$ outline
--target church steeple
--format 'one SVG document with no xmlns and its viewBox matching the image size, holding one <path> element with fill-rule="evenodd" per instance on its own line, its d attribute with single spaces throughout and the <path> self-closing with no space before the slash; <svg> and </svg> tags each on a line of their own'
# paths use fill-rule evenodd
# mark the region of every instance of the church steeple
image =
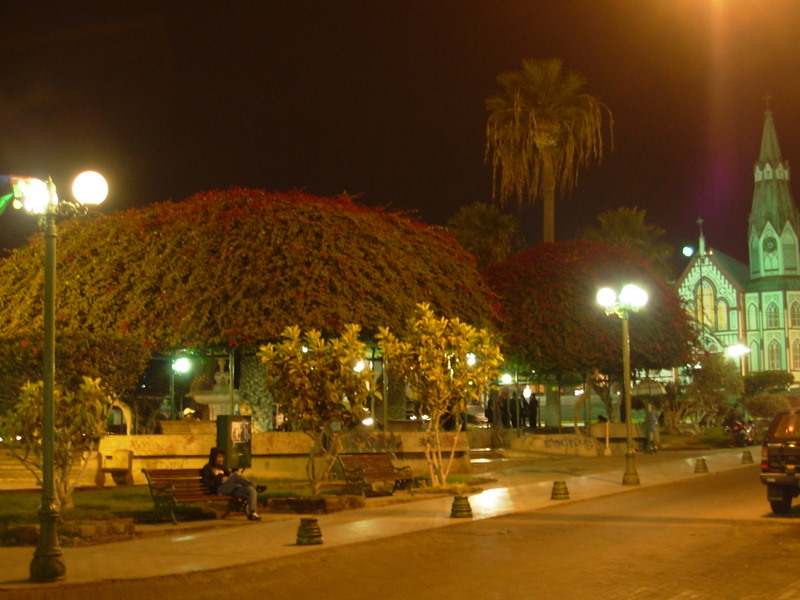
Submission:
<svg viewBox="0 0 800 600">
<path fill-rule="evenodd" d="M 783 160 L 769 103 L 770 95 L 765 96 L 767 103 L 760 152 L 754 168 L 754 191 L 751 209 L 748 234 L 751 276 L 755 278 L 800 274 L 798 251 L 798 234 L 800 223 L 789 185 L 790 172 L 788 161 Z"/>
</svg>

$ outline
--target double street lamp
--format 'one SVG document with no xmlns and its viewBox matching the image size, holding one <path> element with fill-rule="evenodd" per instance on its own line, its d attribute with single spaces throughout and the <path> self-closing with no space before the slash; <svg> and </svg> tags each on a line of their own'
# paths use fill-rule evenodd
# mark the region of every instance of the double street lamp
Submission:
<svg viewBox="0 0 800 600">
<path fill-rule="evenodd" d="M 30 579 L 38 582 L 51 581 L 62 578 L 66 572 L 58 542 L 57 525 L 60 520 L 60 508 L 54 487 L 54 436 L 55 329 L 56 245 L 57 234 L 56 219 L 58 215 L 74 215 L 86 212 L 86 205 L 99 204 L 106 199 L 108 188 L 104 178 L 96 172 L 88 171 L 79 175 L 73 184 L 72 191 L 76 201 L 59 200 L 52 178 L 45 181 L 30 177 L 10 176 L 14 198 L 14 207 L 38 216 L 45 240 L 43 317 L 44 321 L 43 374 L 43 433 L 42 499 L 39 510 L 40 530 L 38 542 L 30 567 Z"/>
<path fill-rule="evenodd" d="M 626 458 L 625 471 L 623 477 L 623 485 L 638 485 L 640 481 L 635 465 L 635 453 L 633 442 L 631 395 L 630 358 L 630 339 L 628 321 L 629 313 L 637 311 L 647 303 L 648 297 L 647 292 L 633 284 L 626 284 L 618 294 L 610 288 L 603 288 L 598 291 L 597 296 L 598 303 L 605 308 L 606 314 L 615 314 L 622 320 L 623 350 L 623 384 L 626 424 Z"/>
</svg>

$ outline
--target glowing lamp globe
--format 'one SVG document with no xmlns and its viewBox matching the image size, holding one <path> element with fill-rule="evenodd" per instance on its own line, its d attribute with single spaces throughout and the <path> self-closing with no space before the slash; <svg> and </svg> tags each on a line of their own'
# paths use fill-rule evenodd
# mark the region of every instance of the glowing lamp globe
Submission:
<svg viewBox="0 0 800 600">
<path fill-rule="evenodd" d="M 15 200 L 14 204 L 15 208 L 21 208 L 30 214 L 41 215 L 45 213 L 50 202 L 50 191 L 47 183 L 39 179 L 28 177 L 14 180 L 14 186 Z"/>
<path fill-rule="evenodd" d="M 172 366 L 173 372 L 183 374 L 189 372 L 191 369 L 191 360 L 185 357 L 180 357 L 173 361 Z"/>
<path fill-rule="evenodd" d="M 612 307 L 616 304 L 617 300 L 617 296 L 615 292 L 610 288 L 605 287 L 599 290 L 597 294 L 597 302 L 602 306 L 606 308 Z"/>
<path fill-rule="evenodd" d="M 106 198 L 108 194 L 108 185 L 104 177 L 100 174 L 94 171 L 87 171 L 78 175 L 74 181 L 72 187 L 73 197 L 82 204 L 89 205 L 97 205 L 102 203 Z"/>
<path fill-rule="evenodd" d="M 626 284 L 621 291 L 619 298 L 621 303 L 626 306 L 635 309 L 643 307 L 648 302 L 648 295 L 646 291 L 633 284 Z"/>
</svg>

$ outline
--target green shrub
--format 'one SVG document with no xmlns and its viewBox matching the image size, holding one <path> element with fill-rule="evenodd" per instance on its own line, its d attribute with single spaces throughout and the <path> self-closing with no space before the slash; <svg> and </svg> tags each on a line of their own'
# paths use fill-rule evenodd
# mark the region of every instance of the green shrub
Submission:
<svg viewBox="0 0 800 600">
<path fill-rule="evenodd" d="M 781 410 L 789 409 L 791 405 L 789 401 L 784 395 L 768 393 L 761 393 L 744 399 L 744 405 L 746 410 L 755 417 L 759 419 L 770 419 Z"/>
</svg>

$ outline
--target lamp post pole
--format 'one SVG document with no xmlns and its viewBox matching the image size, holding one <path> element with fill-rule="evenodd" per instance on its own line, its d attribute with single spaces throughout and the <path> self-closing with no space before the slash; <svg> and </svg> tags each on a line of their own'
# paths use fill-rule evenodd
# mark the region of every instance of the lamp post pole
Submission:
<svg viewBox="0 0 800 600">
<path fill-rule="evenodd" d="M 632 406 L 631 397 L 630 374 L 630 338 L 629 331 L 628 310 L 624 308 L 619 311 L 619 315 L 622 322 L 623 348 L 623 375 L 624 395 L 626 422 L 626 436 L 625 471 L 623 477 L 623 485 L 639 485 L 640 481 L 635 464 L 635 451 L 633 441 Z"/>
<path fill-rule="evenodd" d="M 44 233 L 44 270 L 43 315 L 44 324 L 43 357 L 42 466 L 42 497 L 38 515 L 40 523 L 40 530 L 36 549 L 30 565 L 30 580 L 38 582 L 53 581 L 64 577 L 66 571 L 58 541 L 57 526 L 61 519 L 59 501 L 55 488 L 54 448 L 55 444 L 55 330 L 57 214 L 79 214 L 81 204 L 100 204 L 106 197 L 109 189 L 104 178 L 96 172 L 88 171 L 78 175 L 73 184 L 73 194 L 79 203 L 59 202 L 56 187 L 50 178 L 45 182 L 34 177 L 9 176 L 13 191 L 15 208 L 20 208 L 39 217 L 39 224 Z"/>
<path fill-rule="evenodd" d="M 34 581 L 51 581 L 62 578 L 66 572 L 66 568 L 61 558 L 62 554 L 58 541 L 57 525 L 60 520 L 60 510 L 54 487 L 54 392 L 55 370 L 55 297 L 56 275 L 56 249 L 57 231 L 54 199 L 56 192 L 53 182 L 48 180 L 49 202 L 43 216 L 45 241 L 44 286 L 43 414 L 43 466 L 42 499 L 38 514 L 40 522 L 40 532 L 34 556 L 30 566 L 30 578 Z"/>
<path fill-rule="evenodd" d="M 615 291 L 609 288 L 603 288 L 598 291 L 597 296 L 598 303 L 605 308 L 607 314 L 616 314 L 622 322 L 623 352 L 623 388 L 626 428 L 626 453 L 625 470 L 622 481 L 623 485 L 638 485 L 640 481 L 635 465 L 635 451 L 633 443 L 633 426 L 631 398 L 630 372 L 631 368 L 630 357 L 629 312 L 638 310 L 647 303 L 648 297 L 646 292 L 634 284 L 626 284 L 618 295 Z"/>
</svg>

